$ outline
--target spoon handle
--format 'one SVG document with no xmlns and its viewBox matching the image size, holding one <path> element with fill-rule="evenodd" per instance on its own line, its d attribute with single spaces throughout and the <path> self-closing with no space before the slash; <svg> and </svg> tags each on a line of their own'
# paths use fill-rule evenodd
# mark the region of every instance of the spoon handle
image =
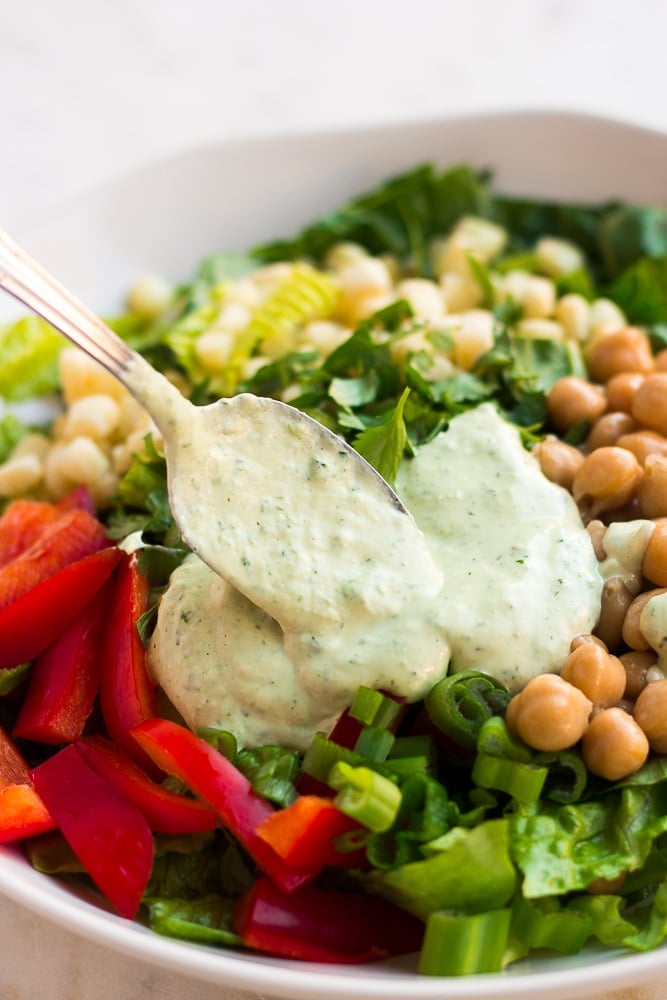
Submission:
<svg viewBox="0 0 667 1000">
<path fill-rule="evenodd" d="M 103 366 L 121 381 L 125 381 L 124 376 L 126 369 L 135 355 L 100 318 L 76 299 L 7 235 L 0 230 L 0 287 L 43 318 Z"/>
</svg>

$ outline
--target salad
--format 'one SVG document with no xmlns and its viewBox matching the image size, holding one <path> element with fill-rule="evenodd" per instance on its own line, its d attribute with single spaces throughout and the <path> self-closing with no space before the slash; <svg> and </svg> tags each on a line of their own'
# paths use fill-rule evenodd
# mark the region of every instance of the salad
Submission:
<svg viewBox="0 0 667 1000">
<path fill-rule="evenodd" d="M 416 698 L 393 686 L 356 684 L 328 728 L 266 729 L 267 739 L 194 715 L 182 686 L 170 685 L 158 657 L 158 636 L 176 583 L 194 564 L 171 513 L 160 437 L 148 415 L 113 379 L 38 319 L 28 317 L 0 329 L 0 391 L 9 404 L 54 395 L 59 409 L 49 426 L 29 426 L 10 410 L 0 424 L 0 842 L 19 842 L 32 866 L 47 874 L 93 883 L 115 911 L 170 937 L 316 962 L 355 963 L 415 953 L 420 973 L 439 976 L 494 972 L 538 949 L 574 954 L 590 941 L 615 949 L 651 950 L 667 936 L 667 652 L 667 212 L 619 203 L 592 206 L 523 200 L 496 194 L 489 175 L 464 166 L 442 171 L 427 163 L 356 199 L 290 239 L 204 260 L 190 283 L 174 289 L 158 277 L 141 278 L 128 294 L 127 311 L 109 324 L 197 404 L 243 392 L 287 401 L 345 438 L 401 493 L 406 469 L 476 416 L 498 422 L 535 475 L 576 514 L 578 538 L 595 570 L 597 600 L 586 629 L 560 620 L 558 667 L 525 662 L 531 678 L 455 653 L 449 672 Z M 518 549 L 513 561 L 522 573 L 526 556 Z M 183 636 L 192 622 L 181 612 Z"/>
</svg>

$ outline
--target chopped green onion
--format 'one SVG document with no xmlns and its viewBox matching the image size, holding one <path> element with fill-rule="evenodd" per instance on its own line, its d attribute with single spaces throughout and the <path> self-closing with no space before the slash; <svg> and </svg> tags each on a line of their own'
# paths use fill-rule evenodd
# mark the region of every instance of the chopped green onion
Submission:
<svg viewBox="0 0 667 1000">
<path fill-rule="evenodd" d="M 233 762 L 237 754 L 237 742 L 234 734 L 228 731 L 217 729 L 213 727 L 203 727 L 197 731 L 197 735 L 201 738 L 205 740 L 219 752 Z"/>
<path fill-rule="evenodd" d="M 355 752 L 359 753 L 374 761 L 384 761 L 390 752 L 395 739 L 392 733 L 386 729 L 373 725 L 367 725 L 362 730 L 358 738 L 354 748 Z"/>
<path fill-rule="evenodd" d="M 400 710 L 400 703 L 376 690 L 364 686 L 360 686 L 350 707 L 349 714 L 364 725 L 388 728 L 396 719 Z"/>
<path fill-rule="evenodd" d="M 539 799 L 548 773 L 547 767 L 539 767 L 483 753 L 478 753 L 473 766 L 472 775 L 473 782 L 482 788 L 493 789 L 505 792 L 518 801 L 524 803 L 534 803 Z"/>
<path fill-rule="evenodd" d="M 441 731 L 466 748 L 475 749 L 480 729 L 485 720 L 495 715 L 503 715 L 511 696 L 506 688 L 490 676 L 478 671 L 466 671 L 447 676 L 433 687 L 425 699 L 425 706 L 430 719 Z"/>
<path fill-rule="evenodd" d="M 576 751 L 567 750 L 556 753 L 540 753 L 535 756 L 534 763 L 549 768 L 544 791 L 544 797 L 560 803 L 570 803 L 578 801 L 582 796 L 587 784 L 588 774 L 586 767 L 581 757 Z"/>
<path fill-rule="evenodd" d="M 436 750 L 433 738 L 427 734 L 421 734 L 417 735 L 396 737 L 389 755 L 389 759 L 394 760 L 401 758 L 408 758 L 422 756 L 429 758 L 429 760 L 434 760 L 436 755 Z"/>
<path fill-rule="evenodd" d="M 338 792 L 334 800 L 337 807 L 351 817 L 374 832 L 384 832 L 390 828 L 395 819 L 402 801 L 401 790 L 391 780 L 366 767 L 353 767 L 341 761 L 333 766 L 327 782 Z"/>
<path fill-rule="evenodd" d="M 432 769 L 432 762 L 430 758 L 424 755 L 416 755 L 409 757 L 390 758 L 385 762 L 389 772 L 393 776 L 401 783 L 413 776 L 418 775 L 428 775 Z"/>
<path fill-rule="evenodd" d="M 425 734 L 411 736 L 397 737 L 394 742 L 385 763 L 390 772 L 402 782 L 413 775 L 429 775 L 435 772 L 437 761 L 436 748 L 432 736 Z"/>
<path fill-rule="evenodd" d="M 482 724 L 478 737 L 477 748 L 479 752 L 494 756 L 529 764 L 533 758 L 533 753 L 529 747 L 511 735 L 503 718 L 494 715 Z"/>
<path fill-rule="evenodd" d="M 364 759 L 361 754 L 342 746 L 327 738 L 322 732 L 315 734 L 311 743 L 305 754 L 302 764 L 302 768 L 304 773 L 326 784 L 332 769 L 337 762 L 343 761 L 351 765 L 358 765 L 363 763 Z"/>
<path fill-rule="evenodd" d="M 278 777 L 268 776 L 251 780 L 255 791 L 281 808 L 284 808 L 292 804 L 298 796 L 296 788 L 292 781 Z"/>
<path fill-rule="evenodd" d="M 510 926 L 511 909 L 505 908 L 475 914 L 471 916 L 440 911 L 430 915 L 427 921 L 424 939 L 419 959 L 418 970 L 421 974 L 439 976 L 453 976 L 495 972 L 502 970 Z"/>
<path fill-rule="evenodd" d="M 245 749 L 238 752 L 234 760 L 235 765 L 250 781 L 256 791 L 279 806 L 284 807 L 292 803 L 297 795 L 295 785 L 300 770 L 300 756 L 297 751 L 273 745 L 265 745 L 251 750 Z"/>
</svg>

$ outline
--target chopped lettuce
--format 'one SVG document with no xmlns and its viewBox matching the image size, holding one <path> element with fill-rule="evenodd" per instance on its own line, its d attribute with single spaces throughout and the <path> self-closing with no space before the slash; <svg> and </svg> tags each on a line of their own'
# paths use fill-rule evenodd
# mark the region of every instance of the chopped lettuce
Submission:
<svg viewBox="0 0 667 1000">
<path fill-rule="evenodd" d="M 14 414 L 9 413 L 0 419 L 0 462 L 5 462 L 13 450 L 29 430 Z"/>
<path fill-rule="evenodd" d="M 363 431 L 355 440 L 355 449 L 390 483 L 394 482 L 408 439 L 403 413 L 410 389 L 405 389 L 396 405 L 380 424 Z"/>
<path fill-rule="evenodd" d="M 149 912 L 149 922 L 151 929 L 162 935 L 205 944 L 232 947 L 240 945 L 240 937 L 234 932 L 232 923 L 235 901 L 223 896 L 212 894 L 193 900 L 170 897 L 166 899 L 147 897 L 143 902 Z"/>
<path fill-rule="evenodd" d="M 58 387 L 58 372 L 57 359 L 66 341 L 46 321 L 34 315 L 30 315 L 0 326 L 0 355 L 3 363 L 0 372 L 0 396 L 11 403 L 54 392 Z"/>
<path fill-rule="evenodd" d="M 441 838 L 438 851 L 426 859 L 409 863 L 388 871 L 372 871 L 360 877 L 368 890 L 384 897 L 423 919 L 432 913 L 444 908 L 470 914 L 504 906 L 513 896 L 517 882 L 517 874 L 510 858 L 510 829 L 507 819 L 490 819 L 469 830 L 456 826 Z"/>
</svg>

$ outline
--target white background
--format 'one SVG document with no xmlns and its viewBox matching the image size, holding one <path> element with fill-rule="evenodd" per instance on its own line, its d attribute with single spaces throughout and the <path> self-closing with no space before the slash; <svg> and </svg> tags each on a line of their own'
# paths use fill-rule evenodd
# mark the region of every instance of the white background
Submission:
<svg viewBox="0 0 667 1000">
<path fill-rule="evenodd" d="M 655 0 L 278 0 L 0 0 L 0 226 L 20 237 L 30 226 L 84 191 L 134 167 L 195 144 L 240 136 L 429 118 L 474 110 L 537 108 L 577 109 L 614 116 L 667 131 L 667 3 Z M 0 903 L 0 996 L 17 1000 L 142 1000 L 156 996 L 164 1000 L 226 1000 L 219 991 L 194 987 L 106 953 L 38 921 L 9 902 Z M 657 1000 L 659 993 L 625 991 L 623 1000 Z"/>
<path fill-rule="evenodd" d="M 659 0 L 309 0 L 0 0 L 0 93 L 3 142 L 0 155 L 0 225 L 20 234 L 23 225 L 79 192 L 122 171 L 175 150 L 222 137 L 430 117 L 469 110 L 557 107 L 602 112 L 667 129 L 667 84 L 665 78 L 666 3 Z"/>
</svg>

